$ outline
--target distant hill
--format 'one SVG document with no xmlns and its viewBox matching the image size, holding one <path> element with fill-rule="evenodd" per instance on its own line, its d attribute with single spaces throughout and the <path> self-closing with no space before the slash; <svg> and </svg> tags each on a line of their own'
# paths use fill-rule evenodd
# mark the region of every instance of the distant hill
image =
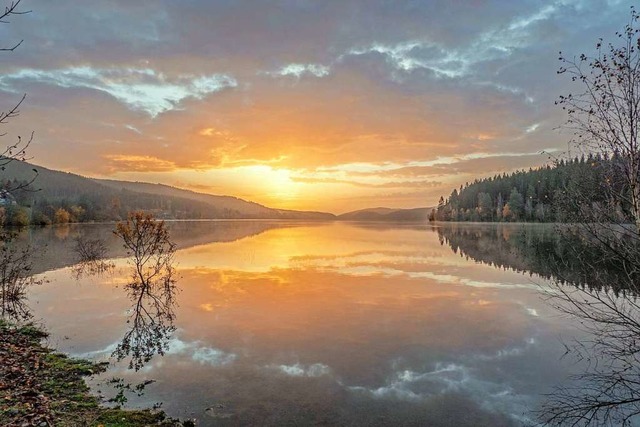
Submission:
<svg viewBox="0 0 640 427">
<path fill-rule="evenodd" d="M 32 181 L 35 168 L 38 172 L 37 178 L 31 186 L 34 191 L 20 191 L 13 193 L 19 205 L 31 208 L 28 215 L 32 223 L 39 224 L 56 222 L 56 212 L 60 209 L 67 210 L 71 215 L 70 220 L 79 222 L 120 220 L 133 210 L 143 210 L 154 213 L 158 218 L 175 219 L 274 219 L 307 220 L 392 221 L 426 221 L 431 208 L 397 209 L 380 207 L 355 211 L 338 216 L 323 212 L 276 209 L 270 208 L 257 203 L 230 196 L 206 194 L 159 184 L 88 178 L 76 174 L 54 170 L 24 162 L 11 162 L 0 174 L 0 187 L 10 181 L 14 184 L 9 187 L 15 187 L 16 183 Z"/>
<path fill-rule="evenodd" d="M 427 221 L 432 208 L 428 207 L 423 208 L 405 209 L 398 209 L 378 207 L 379 208 L 373 208 L 354 211 L 339 215 L 337 217 L 339 220 L 352 221 Z"/>
<path fill-rule="evenodd" d="M 232 196 L 224 196 L 201 193 L 160 184 L 99 179 L 94 179 L 95 182 L 112 188 L 120 191 L 125 190 L 167 197 L 178 197 L 208 204 L 215 207 L 220 210 L 232 212 L 237 212 L 244 217 L 251 218 L 280 219 L 313 219 L 330 220 L 335 219 L 335 215 L 329 213 L 309 211 L 302 211 L 286 210 L 269 208 L 254 202 L 248 201 Z"/>
<path fill-rule="evenodd" d="M 336 215 L 328 213 L 272 209 L 256 203 L 229 196 L 217 196 L 193 192 L 159 184 L 93 179 L 71 173 L 58 171 L 27 163 L 15 161 L 8 164 L 4 171 L 0 171 L 0 182 L 30 182 L 34 175 L 34 169 L 38 170 L 38 177 L 31 186 L 34 191 L 20 191 L 13 193 L 20 205 L 32 207 L 47 218 L 52 219 L 57 209 L 62 208 L 69 210 L 74 207 L 82 208 L 82 218 L 74 218 L 80 221 L 101 221 L 122 219 L 130 210 L 142 210 L 154 212 L 158 217 L 182 219 L 281 219 L 334 220 Z"/>
</svg>

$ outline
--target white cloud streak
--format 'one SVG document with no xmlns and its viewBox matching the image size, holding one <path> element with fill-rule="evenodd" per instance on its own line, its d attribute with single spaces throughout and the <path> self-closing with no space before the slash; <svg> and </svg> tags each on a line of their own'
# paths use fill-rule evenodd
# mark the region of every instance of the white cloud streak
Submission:
<svg viewBox="0 0 640 427">
<path fill-rule="evenodd" d="M 299 79 L 304 76 L 314 76 L 319 78 L 329 75 L 331 67 L 320 64 L 312 64 L 292 63 L 281 67 L 281 68 L 276 71 L 272 71 L 263 73 L 275 77 L 294 77 Z"/>
<path fill-rule="evenodd" d="M 221 74 L 199 75 L 184 75 L 174 78 L 170 78 L 160 72 L 147 68 L 122 68 L 104 69 L 83 66 L 61 69 L 46 70 L 26 69 L 0 77 L 0 86 L 8 90 L 12 90 L 22 82 L 34 82 L 66 88 L 82 88 L 91 89 L 106 93 L 123 103 L 131 110 L 144 112 L 154 117 L 164 112 L 180 108 L 181 102 L 187 99 L 202 99 L 208 95 L 229 88 L 237 87 L 238 83 L 232 76 Z"/>
</svg>

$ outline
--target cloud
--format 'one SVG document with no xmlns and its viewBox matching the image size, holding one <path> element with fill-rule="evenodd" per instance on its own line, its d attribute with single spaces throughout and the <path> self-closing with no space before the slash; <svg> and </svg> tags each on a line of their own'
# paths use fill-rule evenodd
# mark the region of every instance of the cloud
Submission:
<svg viewBox="0 0 640 427">
<path fill-rule="evenodd" d="M 124 127 L 136 133 L 141 135 L 142 133 L 139 129 L 134 126 L 128 124 Z"/>
<path fill-rule="evenodd" d="M 310 184 L 344 184 L 357 187 L 374 188 L 397 188 L 401 187 L 408 188 L 424 188 L 442 185 L 440 182 L 426 180 L 414 181 L 390 181 L 374 183 L 372 182 L 368 182 L 354 181 L 346 179 L 324 178 L 300 176 L 291 177 L 292 181 Z"/>
<path fill-rule="evenodd" d="M 447 177 L 455 174 L 460 175 L 476 175 L 481 174 L 488 176 L 496 173 L 507 172 L 532 166 L 543 166 L 548 160 L 548 156 L 542 152 L 538 153 L 524 153 L 515 155 L 506 153 L 502 155 L 461 159 L 457 161 L 427 165 L 411 165 L 383 171 L 376 173 L 377 176 L 402 177 L 412 177 L 415 179 L 419 177 Z M 556 150 L 549 150 L 548 153 L 552 153 Z"/>
<path fill-rule="evenodd" d="M 299 78 L 305 75 L 309 75 L 317 77 L 324 77 L 330 74 L 330 67 L 320 64 L 306 64 L 292 63 L 282 67 L 276 71 L 270 72 L 265 73 L 272 76 L 291 76 Z"/>
<path fill-rule="evenodd" d="M 330 374 L 331 370 L 327 365 L 319 363 L 314 364 L 306 366 L 298 363 L 291 365 L 270 365 L 269 368 L 271 369 L 275 369 L 286 375 L 296 377 L 317 377 Z"/>
<path fill-rule="evenodd" d="M 494 29 L 490 27 L 469 43 L 453 48 L 435 40 L 426 39 L 406 41 L 394 44 L 385 44 L 377 42 L 365 47 L 354 48 L 345 53 L 343 57 L 350 55 L 361 55 L 376 53 L 383 55 L 392 66 L 397 70 L 409 72 L 419 69 L 430 70 L 436 78 L 461 78 L 477 72 L 474 67 L 480 63 L 509 57 L 516 50 L 537 42 L 536 35 L 531 29 L 536 23 L 550 19 L 558 10 L 558 5 L 551 4 L 525 15 L 515 17 L 506 25 L 496 25 Z M 520 93 L 521 89 L 511 88 L 495 83 L 496 88 Z"/>
<path fill-rule="evenodd" d="M 182 75 L 175 78 L 169 78 L 163 74 L 152 69 L 128 68 L 97 69 L 86 66 L 61 69 L 47 70 L 25 69 L 0 77 L 0 85 L 6 89 L 11 90 L 25 82 L 34 82 L 68 88 L 88 88 L 109 94 L 135 111 L 144 111 L 153 118 L 163 112 L 179 108 L 182 101 L 188 99 L 201 99 L 210 94 L 229 88 L 237 87 L 237 82 L 233 77 L 222 74 L 217 74 L 197 76 L 193 75 Z"/>
<path fill-rule="evenodd" d="M 363 55 L 373 53 L 377 53 L 386 57 L 388 62 L 396 69 L 408 72 L 418 69 L 427 69 L 433 72 L 436 77 L 451 78 L 461 77 L 467 73 L 467 65 L 465 61 L 457 56 L 456 52 L 450 52 L 434 43 L 430 42 L 411 41 L 392 45 L 374 44 L 368 47 L 362 48 L 354 48 L 344 55 Z"/>
<path fill-rule="evenodd" d="M 520 158 L 526 158 L 528 164 L 531 156 L 540 157 L 543 152 L 529 153 L 531 152 L 518 153 L 500 152 L 490 153 L 476 152 L 474 153 L 443 157 L 438 157 L 432 160 L 422 160 L 410 161 L 403 163 L 388 162 L 380 163 L 368 163 L 364 162 L 354 163 L 348 163 L 339 165 L 317 168 L 316 172 L 333 174 L 338 173 L 350 173 L 364 176 L 369 175 L 377 176 L 384 175 L 408 175 L 406 176 L 419 175 L 416 171 L 425 170 L 423 171 L 434 170 L 445 173 L 446 169 L 431 169 L 436 167 L 443 168 L 448 167 L 455 168 L 459 165 L 463 165 L 468 162 L 489 159 L 506 159 L 509 161 Z M 554 152 L 555 150 L 551 148 L 546 152 Z"/>
<path fill-rule="evenodd" d="M 108 160 L 108 166 L 111 171 L 124 170 L 139 172 L 155 172 L 170 171 L 176 169 L 176 166 L 174 162 L 157 158 L 152 156 L 134 155 L 126 155 L 110 154 L 103 157 Z"/>
</svg>

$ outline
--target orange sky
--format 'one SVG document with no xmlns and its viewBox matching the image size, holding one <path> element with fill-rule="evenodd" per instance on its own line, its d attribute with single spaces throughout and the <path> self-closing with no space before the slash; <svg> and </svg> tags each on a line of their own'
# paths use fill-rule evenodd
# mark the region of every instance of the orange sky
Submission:
<svg viewBox="0 0 640 427">
<path fill-rule="evenodd" d="M 555 74 L 557 50 L 577 52 L 591 48 L 591 39 L 612 34 L 628 13 L 626 2 L 587 0 L 536 2 L 487 1 L 455 2 L 444 1 L 394 2 L 355 0 L 340 2 L 285 1 L 277 2 L 176 2 L 143 0 L 135 3 L 117 0 L 44 2 L 23 0 L 34 11 L 1 28 L 3 40 L 26 40 L 18 50 L 1 57 L 0 91 L 5 106 L 26 92 L 29 96 L 19 119 L 10 123 L 8 137 L 34 130 L 37 136 L 31 152 L 35 164 L 89 176 L 163 183 L 208 193 L 234 195 L 273 207 L 341 212 L 373 206 L 406 207 L 429 206 L 464 182 L 514 169 L 540 165 L 566 148 L 567 136 L 553 130 L 563 119 L 552 101 L 568 88 Z"/>
</svg>

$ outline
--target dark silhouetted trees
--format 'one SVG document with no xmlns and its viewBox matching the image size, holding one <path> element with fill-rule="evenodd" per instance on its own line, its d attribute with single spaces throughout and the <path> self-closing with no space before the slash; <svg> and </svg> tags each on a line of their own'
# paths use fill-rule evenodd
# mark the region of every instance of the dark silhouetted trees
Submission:
<svg viewBox="0 0 640 427">
<path fill-rule="evenodd" d="M 551 165 L 473 181 L 458 189 L 454 189 L 448 198 L 441 197 L 438 207 L 431 213 L 431 219 L 443 221 L 552 222 L 578 222 L 589 216 L 595 217 L 607 211 L 617 222 L 633 220 L 632 207 L 628 197 L 629 188 L 622 183 L 620 164 L 624 159 L 619 155 L 590 154 L 568 160 L 560 160 Z M 611 187 L 611 192 L 601 190 L 604 185 Z M 612 196 L 612 191 L 623 196 L 619 198 Z"/>
</svg>

